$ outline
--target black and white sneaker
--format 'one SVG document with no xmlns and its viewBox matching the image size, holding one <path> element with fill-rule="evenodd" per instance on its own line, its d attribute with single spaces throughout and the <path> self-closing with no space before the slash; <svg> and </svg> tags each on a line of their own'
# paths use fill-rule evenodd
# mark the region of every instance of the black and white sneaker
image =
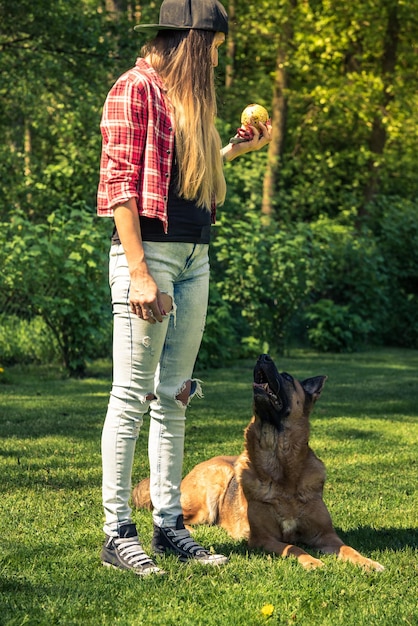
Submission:
<svg viewBox="0 0 418 626">
<path fill-rule="evenodd" d="M 204 565 L 222 565 L 228 563 L 228 557 L 218 554 L 213 554 L 193 540 L 189 532 L 184 526 L 182 514 L 177 519 L 176 528 L 161 528 L 154 525 L 154 533 L 152 541 L 152 546 L 154 553 L 159 554 L 172 553 L 178 557 L 180 561 L 195 560 Z"/>
<path fill-rule="evenodd" d="M 101 559 L 104 566 L 112 567 L 127 570 L 132 570 L 136 575 L 145 576 L 152 574 L 166 574 L 163 570 L 157 567 L 150 557 L 144 551 L 139 541 L 135 524 L 131 523 L 120 527 L 118 537 L 113 537 L 107 536 L 101 552 Z"/>
</svg>

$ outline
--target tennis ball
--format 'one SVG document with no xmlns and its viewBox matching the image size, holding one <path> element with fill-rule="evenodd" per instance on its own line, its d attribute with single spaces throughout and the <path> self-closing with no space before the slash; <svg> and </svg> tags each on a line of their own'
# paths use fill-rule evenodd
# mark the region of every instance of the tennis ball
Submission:
<svg viewBox="0 0 418 626">
<path fill-rule="evenodd" d="M 266 123 L 269 118 L 268 112 L 263 106 L 254 103 L 247 106 L 243 111 L 241 117 L 241 124 L 245 126 L 250 125 L 255 126 L 259 131 L 259 122 Z"/>
</svg>

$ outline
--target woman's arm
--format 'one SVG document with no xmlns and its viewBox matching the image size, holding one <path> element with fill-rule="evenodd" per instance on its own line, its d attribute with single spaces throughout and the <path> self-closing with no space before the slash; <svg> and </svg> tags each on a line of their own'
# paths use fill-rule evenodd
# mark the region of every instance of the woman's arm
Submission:
<svg viewBox="0 0 418 626">
<path fill-rule="evenodd" d="M 127 259 L 131 279 L 130 294 L 129 293 L 131 311 L 150 323 L 161 322 L 165 313 L 161 298 L 161 294 L 156 283 L 151 275 L 146 260 L 142 240 L 139 217 L 135 198 L 131 198 L 114 209 L 114 218 L 117 231 Z"/>
</svg>

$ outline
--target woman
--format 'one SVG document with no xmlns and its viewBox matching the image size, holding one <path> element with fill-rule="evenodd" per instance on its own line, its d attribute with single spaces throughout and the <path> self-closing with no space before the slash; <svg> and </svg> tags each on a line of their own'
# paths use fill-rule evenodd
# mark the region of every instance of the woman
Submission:
<svg viewBox="0 0 418 626">
<path fill-rule="evenodd" d="M 213 68 L 218 64 L 218 50 L 229 30 L 226 12 L 218 0 L 163 0 L 158 25 L 139 25 L 136 29 L 157 28 L 157 35 L 144 49 L 134 68 L 122 75 L 109 92 L 104 108 L 101 127 L 103 143 L 97 214 L 114 218 L 115 226 L 110 255 L 110 279 L 114 319 L 114 362 L 113 383 L 102 437 L 104 525 L 106 537 L 101 556 L 104 565 L 133 570 L 138 576 L 163 572 L 142 549 L 128 503 L 131 489 L 131 474 L 136 441 L 145 412 L 150 411 L 149 453 L 151 498 L 153 503 L 154 534 L 151 546 L 156 554 L 175 553 L 181 560 L 194 559 L 203 564 L 218 565 L 228 562 L 226 556 L 212 554 L 194 541 L 184 527 L 180 499 L 186 409 L 192 397 L 201 394 L 200 384 L 192 375 L 205 324 L 209 278 L 208 245 L 216 205 L 223 204 L 226 190 L 222 161 L 265 146 L 271 138 L 271 126 L 261 126 L 261 132 L 253 127 L 254 137 L 248 142 L 222 147 L 214 123 L 216 112 Z"/>
</svg>

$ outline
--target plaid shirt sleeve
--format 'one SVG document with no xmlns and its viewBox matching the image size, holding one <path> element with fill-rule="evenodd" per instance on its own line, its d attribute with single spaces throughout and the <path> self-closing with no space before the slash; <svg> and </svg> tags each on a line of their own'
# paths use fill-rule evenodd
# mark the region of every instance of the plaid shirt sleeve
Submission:
<svg viewBox="0 0 418 626">
<path fill-rule="evenodd" d="M 101 129 L 103 140 L 100 179 L 98 194 L 98 215 L 113 215 L 113 207 L 124 202 L 133 197 L 138 198 L 139 181 L 143 164 L 143 158 L 148 118 L 148 112 L 137 85 L 125 75 L 117 81 L 110 91 L 104 106 L 101 124 Z"/>
</svg>

